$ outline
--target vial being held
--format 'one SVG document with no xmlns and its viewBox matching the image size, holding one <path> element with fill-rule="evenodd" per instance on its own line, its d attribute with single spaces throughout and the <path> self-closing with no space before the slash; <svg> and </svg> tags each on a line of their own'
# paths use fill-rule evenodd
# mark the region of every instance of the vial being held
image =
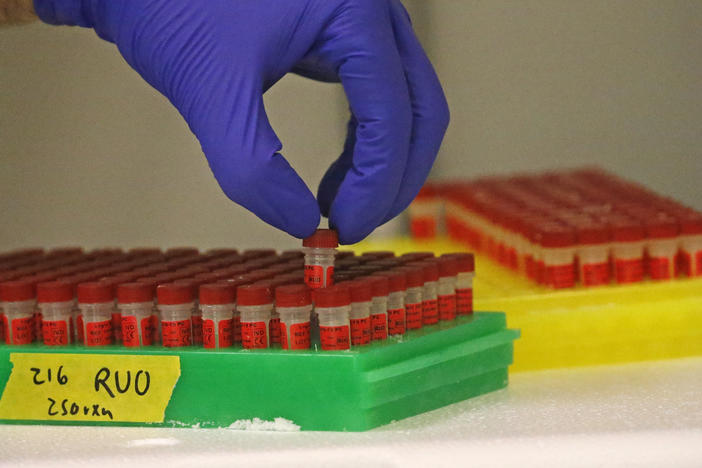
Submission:
<svg viewBox="0 0 702 468">
<path fill-rule="evenodd" d="M 293 350 L 310 348 L 310 318 L 313 307 L 312 303 L 311 290 L 304 284 L 281 285 L 275 288 L 275 298 L 276 310 L 280 317 L 280 322 L 281 344 L 282 349 L 288 349 Z"/>
<path fill-rule="evenodd" d="M 202 318 L 202 333 L 203 345 L 205 349 L 227 348 L 233 346 L 233 324 L 234 310 L 236 306 L 236 289 L 233 284 L 221 283 L 213 283 L 209 284 L 204 284 L 199 287 L 199 301 Z"/>
<path fill-rule="evenodd" d="M 350 321 L 351 299 L 349 288 L 339 285 L 326 288 L 318 288 L 313 291 L 313 297 L 315 308 L 319 322 L 319 326 L 320 342 L 322 350 L 348 350 L 350 347 Z"/>
<path fill-rule="evenodd" d="M 104 282 L 86 282 L 78 284 L 77 290 L 78 300 L 78 305 L 81 312 L 83 330 L 82 335 L 85 346 L 105 346 L 113 343 L 112 315 L 114 308 L 114 298 L 113 289 L 111 285 Z"/>
<path fill-rule="evenodd" d="M 3 306 L 3 320 L 5 339 L 5 344 L 16 345 L 23 345 L 32 343 L 35 338 L 35 320 L 34 316 L 35 310 L 35 285 L 33 282 L 24 280 L 13 280 L 0 283 L 0 300 Z"/>
<path fill-rule="evenodd" d="M 58 281 L 52 281 L 37 284 L 37 303 L 42 315 L 42 334 L 44 344 L 48 346 L 64 346 L 72 343 L 73 333 L 73 322 L 72 318 L 74 303 L 72 284 Z"/>
<path fill-rule="evenodd" d="M 168 347 L 183 347 L 192 345 L 192 326 L 191 317 L 193 305 L 193 290 L 191 285 L 187 284 L 166 283 L 157 285 L 157 299 L 160 318 L 161 334 L 161 338 L 163 346 Z"/>
<path fill-rule="evenodd" d="M 129 347 L 149 346 L 153 345 L 156 329 L 154 322 L 153 308 L 154 286 L 151 284 L 143 282 L 121 283 L 117 288 L 117 294 L 118 308 L 121 314 L 122 341 L 124 346 Z"/>
<path fill-rule="evenodd" d="M 240 314 L 240 318 L 242 338 L 242 346 L 247 349 L 257 349 L 270 347 L 270 341 L 269 328 L 273 310 L 273 299 L 270 288 L 267 285 L 259 284 L 242 285 L 237 288 L 237 309 Z"/>
<path fill-rule="evenodd" d="M 334 262 L 336 250 L 338 246 L 338 237 L 336 231 L 328 229 L 318 229 L 313 235 L 303 240 L 303 244 L 305 257 L 305 283 L 312 289 L 328 287 L 333 285 Z"/>
</svg>

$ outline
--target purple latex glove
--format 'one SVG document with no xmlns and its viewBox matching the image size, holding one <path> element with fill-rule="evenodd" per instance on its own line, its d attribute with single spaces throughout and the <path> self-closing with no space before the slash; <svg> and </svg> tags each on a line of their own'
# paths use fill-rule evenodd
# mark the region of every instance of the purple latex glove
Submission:
<svg viewBox="0 0 702 468">
<path fill-rule="evenodd" d="M 435 159 L 450 117 L 447 104 L 434 70 L 414 34 L 408 17 L 399 0 L 35 0 L 36 13 L 46 23 L 92 27 L 101 38 L 115 43 L 127 62 L 148 82 L 169 99 L 181 113 L 200 142 L 213 173 L 226 195 L 270 224 L 301 238 L 313 234 L 319 223 L 320 212 L 330 218 L 330 225 L 338 230 L 341 243 L 355 243 L 406 208 L 419 191 Z M 263 104 L 263 93 L 290 71 L 322 81 L 341 81 L 349 101 L 352 115 L 343 153 L 328 170 L 319 187 L 318 201 L 280 153 L 281 145 L 269 123 Z"/>
</svg>

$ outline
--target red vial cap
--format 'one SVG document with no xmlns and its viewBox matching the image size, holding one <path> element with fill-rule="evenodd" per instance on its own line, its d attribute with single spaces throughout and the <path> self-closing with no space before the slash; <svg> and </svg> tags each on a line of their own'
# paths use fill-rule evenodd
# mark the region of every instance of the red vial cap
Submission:
<svg viewBox="0 0 702 468">
<path fill-rule="evenodd" d="M 383 297 L 389 295 L 389 281 L 387 277 L 383 276 L 370 276 L 363 279 L 371 284 L 372 292 L 372 297 Z"/>
<path fill-rule="evenodd" d="M 424 277 L 423 273 L 422 268 L 407 265 L 396 269 L 406 274 L 407 287 L 409 288 L 422 287 L 424 283 Z"/>
<path fill-rule="evenodd" d="M 47 257 L 54 257 L 75 256 L 79 256 L 84 253 L 83 248 L 79 247 L 58 247 L 52 249 L 47 252 Z"/>
<path fill-rule="evenodd" d="M 343 250 L 337 252 L 335 258 L 338 259 L 342 259 L 353 258 L 356 256 L 355 255 L 353 251 Z"/>
<path fill-rule="evenodd" d="M 166 283 L 164 284 L 159 284 L 156 289 L 157 293 L 157 300 L 160 305 L 170 305 L 187 304 L 193 302 L 193 288 L 191 284 L 183 283 Z"/>
<path fill-rule="evenodd" d="M 462 273 L 470 272 L 471 273 L 475 271 L 475 267 L 474 254 L 470 253 L 459 253 L 447 254 L 456 260 L 457 272 Z"/>
<path fill-rule="evenodd" d="M 223 305 L 235 303 L 237 298 L 236 293 L 236 288 L 233 284 L 225 283 L 208 283 L 200 285 L 199 290 L 199 299 L 201 305 Z"/>
<path fill-rule="evenodd" d="M 253 259 L 257 259 L 267 257 L 273 257 L 277 256 L 277 251 L 274 249 L 247 249 L 242 253 L 242 257 L 247 260 Z"/>
<path fill-rule="evenodd" d="M 422 268 L 424 282 L 435 282 L 439 280 L 439 276 L 438 261 L 430 260 L 426 260 L 421 262 L 414 262 L 408 263 L 408 266 L 416 266 Z"/>
<path fill-rule="evenodd" d="M 647 238 L 660 239 L 666 239 L 673 238 L 679 235 L 680 229 L 678 222 L 674 218 L 665 217 L 645 221 L 644 224 L 646 231 Z"/>
<path fill-rule="evenodd" d="M 117 286 L 117 299 L 120 304 L 140 303 L 153 302 L 154 294 L 155 285 L 144 282 L 131 282 L 129 283 L 122 283 Z"/>
<path fill-rule="evenodd" d="M 170 258 L 189 256 L 195 256 L 199 255 L 199 250 L 195 247 L 173 247 L 165 250 L 165 255 Z"/>
<path fill-rule="evenodd" d="M 680 218 L 681 228 L 681 233 L 684 235 L 698 235 L 702 234 L 702 214 L 696 213 L 690 213 L 685 215 Z"/>
<path fill-rule="evenodd" d="M 129 255 L 137 257 L 144 256 L 152 256 L 161 255 L 162 253 L 161 249 L 156 247 L 138 247 L 127 250 Z"/>
<path fill-rule="evenodd" d="M 577 240 L 575 231 L 569 227 L 554 223 L 547 223 L 541 227 L 538 232 L 539 238 L 539 243 L 542 247 L 549 248 L 560 248 L 573 246 L 576 244 Z"/>
<path fill-rule="evenodd" d="M 439 278 L 447 277 L 456 276 L 458 267 L 458 263 L 455 258 L 443 256 L 438 259 Z"/>
<path fill-rule="evenodd" d="M 221 257 L 233 255 L 238 255 L 238 250 L 234 248 L 214 248 L 206 251 L 206 254 L 212 258 L 217 257 Z"/>
<path fill-rule="evenodd" d="M 629 242 L 640 241 L 645 238 L 645 230 L 642 224 L 638 221 L 631 219 L 618 219 L 611 224 L 613 240 L 619 242 Z"/>
<path fill-rule="evenodd" d="M 351 297 L 349 288 L 342 285 L 336 285 L 328 288 L 318 288 L 312 291 L 315 307 L 320 308 L 326 308 L 348 306 L 351 302 Z"/>
<path fill-rule="evenodd" d="M 334 248 L 338 247 L 338 235 L 335 230 L 327 229 L 317 229 L 317 231 L 311 236 L 303 240 L 303 246 L 313 248 Z"/>
<path fill-rule="evenodd" d="M 57 281 L 50 281 L 37 284 L 37 302 L 42 303 L 63 302 L 72 301 L 74 296 L 73 293 L 73 285 L 67 282 Z"/>
<path fill-rule="evenodd" d="M 288 284 L 280 286 L 275 289 L 275 299 L 276 307 L 302 307 L 312 304 L 312 297 L 310 289 L 305 284 Z"/>
<path fill-rule="evenodd" d="M 275 272 L 267 271 L 264 269 L 260 269 L 258 270 L 251 271 L 243 275 L 243 277 L 251 282 L 255 282 L 271 278 L 275 276 Z"/>
<path fill-rule="evenodd" d="M 374 273 L 373 276 L 379 275 L 387 278 L 389 283 L 389 292 L 397 292 L 406 290 L 407 284 L 406 276 L 403 272 L 395 271 L 385 271 L 383 272 Z"/>
<path fill-rule="evenodd" d="M 270 287 L 264 284 L 247 284 L 245 285 L 238 286 L 237 291 L 237 304 L 243 306 L 250 306 L 270 304 L 273 303 L 273 296 Z"/>
<path fill-rule="evenodd" d="M 31 281 L 25 280 L 12 280 L 0 283 L 0 300 L 7 302 L 15 302 L 31 300 L 35 298 L 36 284 Z"/>
<path fill-rule="evenodd" d="M 610 242 L 612 237 L 611 231 L 607 225 L 601 223 L 593 222 L 577 227 L 577 235 L 578 243 L 584 245 L 595 245 L 604 244 Z"/>
<path fill-rule="evenodd" d="M 77 292 L 78 302 L 84 304 L 101 303 L 112 302 L 114 299 L 114 293 L 113 286 L 109 283 L 97 281 L 93 281 L 91 282 L 84 282 L 77 285 Z"/>
<path fill-rule="evenodd" d="M 412 253 L 407 253 L 400 256 L 400 258 L 403 262 L 407 263 L 415 261 L 419 261 L 427 259 L 434 258 L 434 252 L 410 252 Z"/>
<path fill-rule="evenodd" d="M 370 257 L 374 259 L 380 260 L 383 259 L 395 258 L 395 253 L 392 251 L 369 251 L 362 254 L 361 257 L 366 257 L 364 258 Z"/>
<path fill-rule="evenodd" d="M 365 278 L 359 278 L 348 283 L 352 302 L 368 302 L 372 300 L 373 294 L 373 284 Z"/>
<path fill-rule="evenodd" d="M 296 250 L 287 250 L 282 252 L 279 257 L 281 259 L 287 259 L 304 258 L 304 253 L 302 250 L 298 250 L 294 249 Z"/>
</svg>

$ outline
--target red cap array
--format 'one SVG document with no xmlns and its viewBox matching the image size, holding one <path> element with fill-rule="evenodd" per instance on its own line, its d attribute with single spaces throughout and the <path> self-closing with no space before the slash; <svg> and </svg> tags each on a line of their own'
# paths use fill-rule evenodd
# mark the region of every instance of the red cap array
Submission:
<svg viewBox="0 0 702 468">
<path fill-rule="evenodd" d="M 24 280 L 11 280 L 0 283 L 0 299 L 4 302 L 17 302 L 35 299 L 36 286 L 32 281 Z"/>
<path fill-rule="evenodd" d="M 74 297 L 73 290 L 73 285 L 67 282 L 57 281 L 50 281 L 52 282 L 37 283 L 37 302 L 42 303 L 65 302 L 72 301 Z"/>
</svg>

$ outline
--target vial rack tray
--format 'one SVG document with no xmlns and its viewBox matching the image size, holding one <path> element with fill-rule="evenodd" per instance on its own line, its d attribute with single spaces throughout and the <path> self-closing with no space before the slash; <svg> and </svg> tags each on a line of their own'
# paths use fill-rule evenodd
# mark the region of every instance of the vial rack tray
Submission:
<svg viewBox="0 0 702 468">
<path fill-rule="evenodd" d="M 578 287 L 566 290 L 555 290 L 537 285 L 482 255 L 476 255 L 476 275 L 474 279 L 474 305 L 477 310 L 505 310 L 508 327 L 520 329 L 521 337 L 515 344 L 515 362 L 511 370 L 520 371 L 662 359 L 702 355 L 702 278 L 681 278 L 665 281 L 645 281 L 637 284 L 590 287 Z M 357 253 L 373 250 L 392 250 L 398 255 L 412 251 L 432 251 L 439 255 L 443 253 L 465 251 L 465 246 L 444 238 L 431 241 L 416 241 L 405 238 L 367 240 L 354 247 Z"/>
<path fill-rule="evenodd" d="M 230 349 L 226 350 L 180 349 L 153 347 L 135 349 L 114 346 L 90 349 L 80 346 L 53 348 L 38 344 L 23 346 L 0 346 L 0 390 L 4 390 L 11 372 L 10 353 L 36 353 L 177 355 L 180 359 L 180 376 L 165 411 L 164 422 L 149 425 L 172 427 L 228 427 L 237 421 L 255 418 L 270 420 L 282 417 L 307 430 L 362 431 L 505 387 L 508 381 L 508 369 L 513 357 L 513 343 L 520 331 L 507 329 L 504 313 L 477 312 L 471 316 L 409 332 L 401 338 L 393 338 L 350 351 L 299 351 Z M 71 422 L 15 420 L 0 420 L 4 423 L 94 425 L 146 425 L 137 423 Z"/>
</svg>

